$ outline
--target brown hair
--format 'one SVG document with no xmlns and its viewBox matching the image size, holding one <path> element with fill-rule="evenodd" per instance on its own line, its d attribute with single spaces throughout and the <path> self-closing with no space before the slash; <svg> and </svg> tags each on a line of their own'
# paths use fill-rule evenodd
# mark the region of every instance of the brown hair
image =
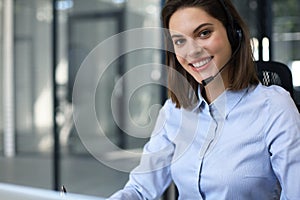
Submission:
<svg viewBox="0 0 300 200">
<path fill-rule="evenodd" d="M 242 34 L 237 52 L 231 60 L 232 66 L 229 70 L 229 89 L 234 90 L 240 90 L 252 85 L 256 85 L 260 82 L 257 77 L 250 41 L 250 34 L 247 26 L 233 5 L 230 0 L 168 0 L 162 10 L 163 27 L 167 30 L 165 32 L 166 36 L 165 40 L 166 46 L 166 64 L 170 66 L 168 74 L 168 88 L 169 96 L 179 109 L 181 106 L 185 108 L 192 107 L 199 100 L 198 91 L 199 83 L 181 66 L 176 57 L 172 41 L 170 37 L 169 28 L 169 22 L 172 15 L 179 9 L 190 7 L 198 7 L 204 10 L 211 16 L 220 21 L 227 30 L 233 26 L 239 28 Z M 231 46 L 234 51 L 237 47 L 231 41 Z"/>
</svg>

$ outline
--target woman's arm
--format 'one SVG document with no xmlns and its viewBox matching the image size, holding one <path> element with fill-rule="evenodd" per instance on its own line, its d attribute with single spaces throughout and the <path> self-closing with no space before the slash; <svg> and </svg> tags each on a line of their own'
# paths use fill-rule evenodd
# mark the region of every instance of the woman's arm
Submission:
<svg viewBox="0 0 300 200">
<path fill-rule="evenodd" d="M 167 102 L 161 110 L 157 119 L 155 127 L 151 137 L 148 143 L 144 147 L 143 152 L 139 166 L 134 169 L 130 174 L 129 180 L 123 189 L 117 192 L 108 199 L 111 200 L 133 200 L 154 199 L 158 199 L 169 185 L 171 181 L 170 169 L 170 165 L 172 160 L 174 149 L 174 145 L 170 140 L 167 134 L 168 134 L 167 126 L 169 115 L 171 103 Z"/>
<path fill-rule="evenodd" d="M 269 124 L 267 128 L 267 134 L 266 140 L 268 144 L 270 154 L 270 158 L 272 165 L 274 171 L 281 185 L 282 189 L 281 195 L 281 199 L 300 199 L 300 115 L 297 110 L 292 99 L 285 94 L 282 94 L 276 99 L 276 103 L 271 105 L 270 109 Z"/>
</svg>

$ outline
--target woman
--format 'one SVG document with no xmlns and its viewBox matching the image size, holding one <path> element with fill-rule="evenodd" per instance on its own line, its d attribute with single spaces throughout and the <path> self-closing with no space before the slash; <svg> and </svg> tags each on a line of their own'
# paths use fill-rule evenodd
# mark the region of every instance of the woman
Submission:
<svg viewBox="0 0 300 200">
<path fill-rule="evenodd" d="M 163 24 L 167 30 L 167 64 L 170 68 L 169 75 L 169 91 L 170 97 L 161 110 L 151 139 L 145 146 L 140 165 L 131 172 L 129 180 L 124 189 L 114 194 L 110 199 L 158 199 L 173 180 L 179 193 L 179 199 L 186 200 L 206 199 L 210 200 L 221 199 L 257 199 L 261 200 L 280 199 L 300 199 L 300 121 L 299 114 L 288 92 L 278 86 L 265 87 L 260 84 L 257 77 L 251 51 L 249 32 L 230 0 L 168 0 L 162 12 Z"/>
</svg>

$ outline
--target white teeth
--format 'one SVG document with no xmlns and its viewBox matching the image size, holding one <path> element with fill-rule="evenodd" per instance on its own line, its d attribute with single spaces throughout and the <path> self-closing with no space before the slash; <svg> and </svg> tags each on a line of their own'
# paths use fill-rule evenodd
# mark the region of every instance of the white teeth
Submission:
<svg viewBox="0 0 300 200">
<path fill-rule="evenodd" d="M 208 59 L 205 59 L 197 63 L 193 63 L 193 65 L 195 68 L 199 68 L 203 66 L 209 62 L 210 62 L 211 58 L 206 58 Z"/>
</svg>

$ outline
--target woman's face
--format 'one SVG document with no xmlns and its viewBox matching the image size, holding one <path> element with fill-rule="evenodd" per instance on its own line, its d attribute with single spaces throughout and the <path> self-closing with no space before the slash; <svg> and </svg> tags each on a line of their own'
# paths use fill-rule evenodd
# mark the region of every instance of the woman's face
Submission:
<svg viewBox="0 0 300 200">
<path fill-rule="evenodd" d="M 227 37 L 226 30 L 220 21 L 207 14 L 203 9 L 195 7 L 190 7 L 188 8 L 183 8 L 176 11 L 171 17 L 169 23 L 169 27 L 176 56 L 179 62 L 185 70 L 193 76 L 197 82 L 201 83 L 201 81 L 211 76 L 216 75 L 221 68 L 227 63 L 231 56 L 231 47 Z M 222 76 L 223 80 L 227 80 L 225 76 L 226 72 Z"/>
</svg>

